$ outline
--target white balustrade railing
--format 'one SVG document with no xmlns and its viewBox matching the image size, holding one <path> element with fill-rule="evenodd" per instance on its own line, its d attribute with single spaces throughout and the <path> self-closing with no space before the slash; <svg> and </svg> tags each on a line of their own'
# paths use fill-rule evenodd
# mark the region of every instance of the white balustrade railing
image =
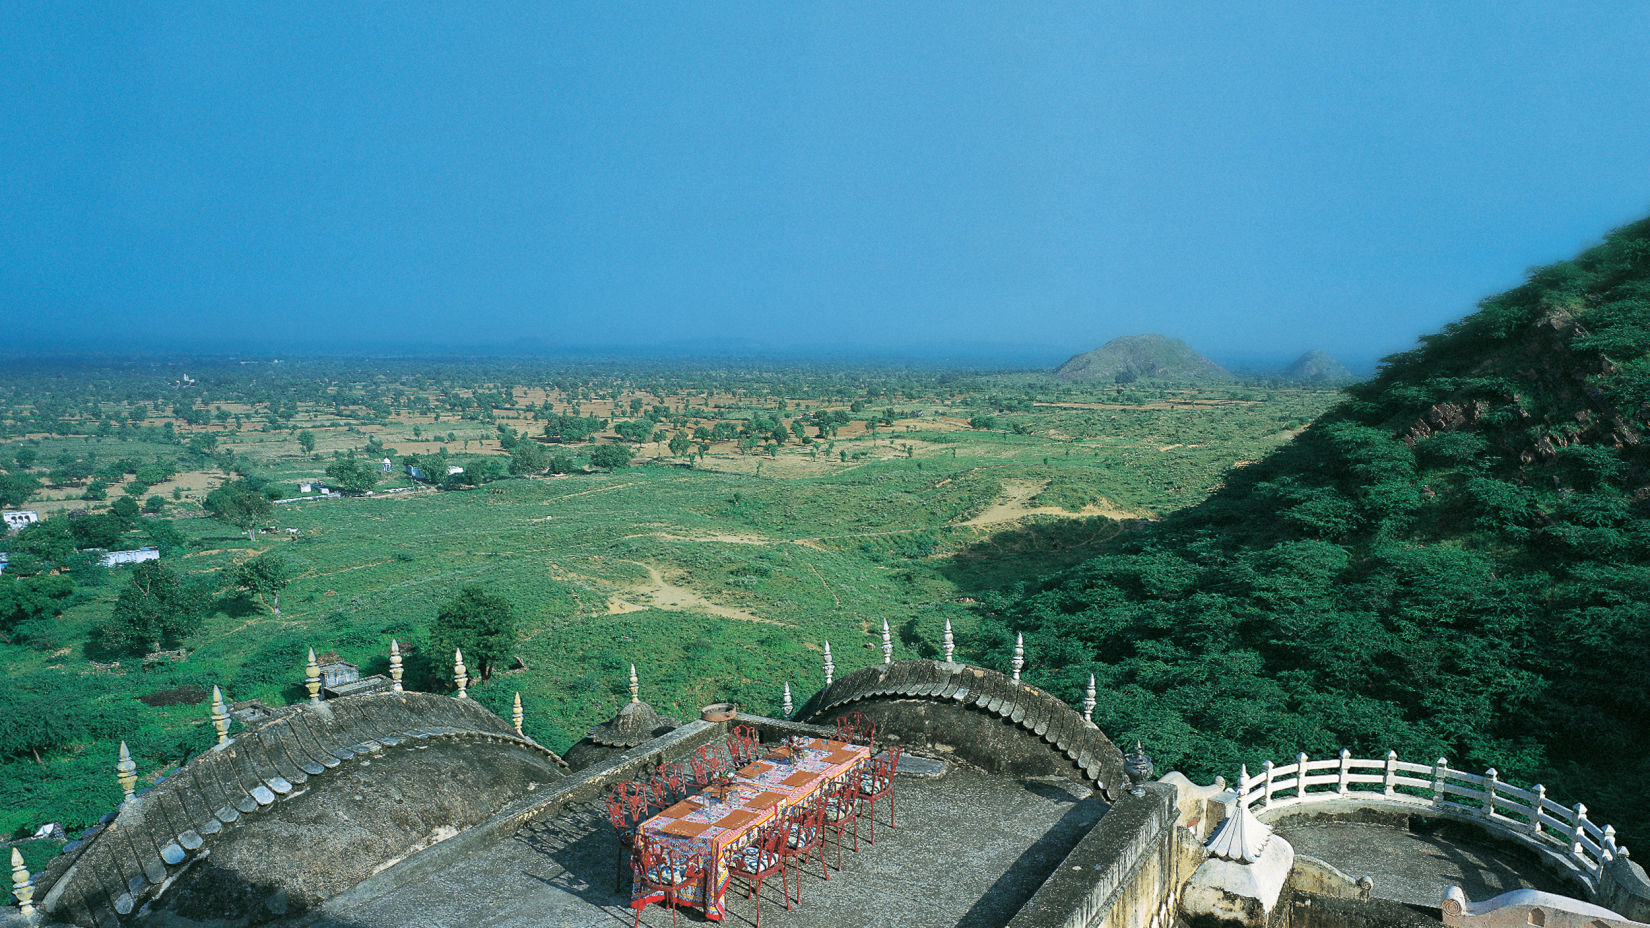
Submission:
<svg viewBox="0 0 1650 928">
<path fill-rule="evenodd" d="M 1379 759 L 1354 758 L 1344 748 L 1337 757 L 1313 760 L 1304 753 L 1297 754 L 1293 763 L 1277 765 L 1267 760 L 1259 773 L 1251 775 L 1246 766 L 1241 769 L 1235 787 L 1238 800 L 1255 813 L 1305 804 L 1344 800 L 1398 805 L 1413 811 L 1433 810 L 1476 821 L 1532 847 L 1557 855 L 1571 864 L 1590 889 L 1596 889 L 1603 866 L 1615 858 L 1628 856 L 1627 848 L 1617 842 L 1614 828 L 1590 822 L 1583 804 L 1566 807 L 1548 798 L 1542 784 L 1526 789 L 1504 782 L 1493 767 L 1481 775 L 1451 768 L 1443 757 L 1430 765 L 1400 761 L 1394 751 Z"/>
</svg>

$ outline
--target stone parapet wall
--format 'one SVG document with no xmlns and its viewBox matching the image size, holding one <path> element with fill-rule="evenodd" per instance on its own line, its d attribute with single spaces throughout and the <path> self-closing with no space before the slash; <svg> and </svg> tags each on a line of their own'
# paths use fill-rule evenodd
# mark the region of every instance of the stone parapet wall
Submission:
<svg viewBox="0 0 1650 928">
<path fill-rule="evenodd" d="M 1193 835 L 1179 824 L 1175 789 L 1167 784 L 1149 784 L 1142 798 L 1126 794 L 1113 805 L 1009 923 L 1007 928 L 1165 928 L 1175 924 L 1179 890 L 1199 857 Z"/>
</svg>

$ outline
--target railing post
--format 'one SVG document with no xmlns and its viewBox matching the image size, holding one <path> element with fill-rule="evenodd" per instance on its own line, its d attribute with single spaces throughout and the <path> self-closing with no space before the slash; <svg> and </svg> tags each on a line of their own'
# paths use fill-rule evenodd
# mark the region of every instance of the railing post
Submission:
<svg viewBox="0 0 1650 928">
<path fill-rule="evenodd" d="M 1603 836 L 1601 840 L 1601 846 L 1613 856 L 1617 855 L 1618 847 L 1616 840 L 1616 833 L 1613 825 L 1606 825 L 1603 832 Z"/>
<path fill-rule="evenodd" d="M 1246 764 L 1240 764 L 1240 771 L 1237 779 L 1236 790 L 1238 809 L 1247 808 L 1248 790 L 1248 774 Z"/>
<path fill-rule="evenodd" d="M 1264 775 L 1265 779 L 1264 790 L 1264 806 L 1271 806 L 1274 787 L 1274 765 L 1272 761 L 1268 760 L 1264 764 Z"/>
<path fill-rule="evenodd" d="M 1306 785 L 1306 767 L 1308 756 L 1305 752 L 1298 752 L 1296 760 L 1297 760 L 1296 791 L 1297 799 L 1304 801 Z"/>
<path fill-rule="evenodd" d="M 1349 791 L 1349 769 L 1350 753 L 1349 749 L 1343 747 L 1339 754 L 1339 762 L 1337 787 L 1339 795 L 1346 796 Z"/>
<path fill-rule="evenodd" d="M 1535 795 L 1534 808 L 1529 825 L 1531 835 L 1539 839 L 1543 833 L 1541 819 L 1546 799 L 1546 788 L 1540 782 L 1532 788 Z"/>
<path fill-rule="evenodd" d="M 1484 818 L 1491 820 L 1495 817 L 1496 787 L 1498 780 L 1498 771 L 1493 767 L 1486 770 Z"/>
<path fill-rule="evenodd" d="M 1440 757 L 1434 763 L 1432 789 L 1434 794 L 1433 801 L 1435 805 L 1441 805 L 1444 801 L 1445 794 L 1444 789 L 1444 781 L 1448 771 L 1448 764 L 1445 758 Z"/>
<path fill-rule="evenodd" d="M 1389 749 L 1385 759 L 1385 769 L 1383 785 L 1384 797 L 1391 798 L 1395 796 L 1395 781 L 1397 769 L 1397 756 L 1395 750 Z"/>
<path fill-rule="evenodd" d="M 1583 849 L 1581 842 L 1585 832 L 1586 816 L 1587 809 L 1583 803 L 1577 803 L 1573 806 L 1574 822 L 1570 835 L 1570 841 L 1572 849 L 1572 857 L 1579 863 L 1585 864 Z"/>
</svg>

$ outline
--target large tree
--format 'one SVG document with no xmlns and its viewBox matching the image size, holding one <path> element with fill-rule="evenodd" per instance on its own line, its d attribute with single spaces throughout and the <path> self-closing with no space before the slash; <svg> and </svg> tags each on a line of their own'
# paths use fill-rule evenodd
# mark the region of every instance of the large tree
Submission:
<svg viewBox="0 0 1650 928">
<path fill-rule="evenodd" d="M 122 589 L 110 614 L 96 629 L 103 646 L 116 653 L 140 654 L 153 645 L 174 645 L 180 642 L 197 626 L 206 613 L 207 597 L 200 585 L 179 576 L 160 561 L 149 561 L 137 565 L 132 571 L 128 585 Z"/>
<path fill-rule="evenodd" d="M 352 453 L 335 461 L 327 467 L 326 474 L 336 485 L 339 490 L 352 495 L 364 494 L 375 486 L 379 478 L 378 469 L 359 459 Z"/>
<path fill-rule="evenodd" d="M 257 485 L 243 478 L 225 484 L 213 490 L 203 502 L 203 506 L 212 518 L 247 532 L 250 540 L 256 541 L 257 523 L 270 514 L 273 504 Z"/>
<path fill-rule="evenodd" d="M 458 648 L 462 648 L 468 665 L 484 679 L 490 677 L 498 663 L 507 658 L 515 645 L 517 634 L 517 623 L 513 608 L 509 601 L 488 592 L 478 584 L 463 587 L 459 595 L 441 608 L 430 631 L 430 645 L 438 662 Z"/>
<path fill-rule="evenodd" d="M 591 456 L 591 464 L 608 470 L 628 467 L 631 460 L 631 453 L 627 448 L 616 444 L 607 444 L 596 447 Z"/>
<path fill-rule="evenodd" d="M 281 555 L 274 551 L 267 551 L 253 558 L 225 568 L 223 575 L 224 586 L 239 588 L 250 592 L 262 603 L 268 596 L 272 614 L 280 615 L 279 595 L 292 578 L 292 568 Z"/>
</svg>

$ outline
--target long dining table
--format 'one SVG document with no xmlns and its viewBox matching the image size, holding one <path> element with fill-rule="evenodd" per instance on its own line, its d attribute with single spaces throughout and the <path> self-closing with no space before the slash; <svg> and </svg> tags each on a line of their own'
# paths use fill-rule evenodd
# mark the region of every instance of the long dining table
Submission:
<svg viewBox="0 0 1650 928">
<path fill-rule="evenodd" d="M 731 784 L 724 790 L 709 790 L 691 795 L 641 823 L 637 837 L 650 846 L 668 849 L 674 855 L 695 857 L 705 861 L 704 878 L 680 893 L 678 901 L 701 909 L 707 919 L 720 920 L 725 913 L 725 896 L 730 877 L 728 861 L 733 853 L 746 846 L 762 826 L 786 809 L 806 803 L 821 791 L 859 773 L 872 757 L 870 747 L 811 737 L 782 748 L 734 773 Z M 631 904 L 639 907 L 662 896 L 638 891 Z"/>
</svg>

